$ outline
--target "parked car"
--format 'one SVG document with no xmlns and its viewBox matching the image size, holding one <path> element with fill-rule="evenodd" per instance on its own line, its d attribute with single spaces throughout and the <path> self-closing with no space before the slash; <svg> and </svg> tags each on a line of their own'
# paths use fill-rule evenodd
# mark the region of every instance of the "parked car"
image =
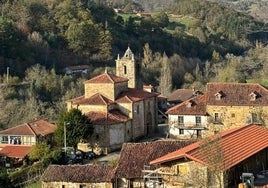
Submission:
<svg viewBox="0 0 268 188">
<path fill-rule="evenodd" d="M 256 186 L 260 186 L 267 185 L 268 183 L 268 170 L 264 170 L 256 174 L 256 178 L 254 182 Z"/>
<path fill-rule="evenodd" d="M 89 151 L 84 153 L 84 158 L 87 159 L 93 159 L 97 157 L 97 154 L 92 151 Z"/>
<path fill-rule="evenodd" d="M 69 154 L 67 160 L 67 164 L 74 164 L 83 163 L 84 153 L 82 151 L 78 150 L 74 153 L 73 151 L 70 155 Z"/>
</svg>

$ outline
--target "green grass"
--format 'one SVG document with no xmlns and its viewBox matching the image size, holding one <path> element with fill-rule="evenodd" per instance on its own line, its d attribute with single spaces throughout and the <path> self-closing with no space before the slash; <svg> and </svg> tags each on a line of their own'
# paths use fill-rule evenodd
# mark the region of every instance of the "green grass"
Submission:
<svg viewBox="0 0 268 188">
<path fill-rule="evenodd" d="M 247 83 L 258 83 L 264 86 L 268 87 L 268 79 L 262 78 L 258 79 L 251 79 L 247 80 Z"/>
<path fill-rule="evenodd" d="M 24 188 L 42 188 L 41 183 L 42 182 L 38 182 L 36 183 L 32 183 L 34 184 L 24 186 Z"/>
</svg>

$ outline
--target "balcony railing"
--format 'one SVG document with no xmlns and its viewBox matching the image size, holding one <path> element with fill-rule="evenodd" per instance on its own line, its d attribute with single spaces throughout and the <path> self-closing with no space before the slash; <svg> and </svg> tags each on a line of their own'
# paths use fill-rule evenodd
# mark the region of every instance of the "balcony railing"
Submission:
<svg viewBox="0 0 268 188">
<path fill-rule="evenodd" d="M 180 123 L 176 122 L 176 123 L 169 124 L 172 125 L 177 128 L 182 129 L 187 129 L 200 130 L 207 129 L 207 124 L 195 123 Z"/>
</svg>

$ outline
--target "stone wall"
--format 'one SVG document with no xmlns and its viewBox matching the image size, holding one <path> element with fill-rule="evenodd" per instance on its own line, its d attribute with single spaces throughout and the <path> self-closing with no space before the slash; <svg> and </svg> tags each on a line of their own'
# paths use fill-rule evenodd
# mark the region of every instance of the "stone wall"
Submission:
<svg viewBox="0 0 268 188">
<path fill-rule="evenodd" d="M 86 83 L 85 86 L 85 98 L 89 98 L 97 93 L 99 93 L 108 98 L 112 100 L 115 100 L 115 91 L 114 84 L 112 83 Z"/>
<path fill-rule="evenodd" d="M 209 128 L 210 134 L 224 130 L 253 123 L 254 124 L 259 124 L 268 123 L 268 107 L 244 106 L 212 106 L 208 105 L 207 107 L 207 111 L 210 116 L 209 123 Z M 219 120 L 217 121 L 216 122 L 214 118 L 216 112 L 219 116 Z M 256 114 L 257 118 L 253 120 L 252 118 L 252 114 Z"/>
</svg>

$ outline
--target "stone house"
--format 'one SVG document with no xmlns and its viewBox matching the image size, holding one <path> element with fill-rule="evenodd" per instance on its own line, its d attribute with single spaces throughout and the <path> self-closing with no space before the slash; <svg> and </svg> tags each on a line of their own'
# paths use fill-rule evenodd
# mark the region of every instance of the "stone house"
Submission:
<svg viewBox="0 0 268 188">
<path fill-rule="evenodd" d="M 129 47 L 122 58 L 118 57 L 116 61 L 116 75 L 105 73 L 85 81 L 84 85 L 85 91 L 84 95 L 74 99 L 67 101 L 67 109 L 76 108 L 80 109 L 91 121 L 94 127 L 94 132 L 91 144 L 94 148 L 103 153 L 108 153 L 115 150 L 120 149 L 123 143 L 135 140 L 153 133 L 156 131 L 157 123 L 157 99 L 158 93 L 148 92 L 142 89 L 141 70 L 139 62 L 135 60 L 134 55 Z"/>
<path fill-rule="evenodd" d="M 120 157 L 115 172 L 115 179 L 116 187 L 124 187 L 139 188 L 149 186 L 151 179 L 146 178 L 147 170 L 152 170 L 146 167 L 149 167 L 149 162 L 152 160 L 169 153 L 185 146 L 192 142 L 186 141 L 180 141 L 162 140 L 152 142 L 134 143 L 127 143 L 123 144 L 120 154 Z"/>
<path fill-rule="evenodd" d="M 42 188 L 71 188 L 69 187 L 76 188 L 86 188 L 90 187 L 99 188 L 113 188 L 113 181 L 114 171 L 113 167 L 102 165 L 50 165 L 44 172 L 41 177 Z"/>
<path fill-rule="evenodd" d="M 263 126 L 253 124 L 241 126 L 227 130 L 189 145 L 185 147 L 149 162 L 152 165 L 158 165 L 156 173 L 161 176 L 166 187 L 196 187 L 198 186 L 211 188 L 214 187 L 238 187 L 238 184 L 241 182 L 240 177 L 243 172 L 250 172 L 254 174 L 263 170 L 268 169 L 268 130 Z"/>
<path fill-rule="evenodd" d="M 211 133 L 220 131 L 225 130 L 230 128 L 253 123 L 256 124 L 264 124 L 268 123 L 268 89 L 263 86 L 259 84 L 249 83 L 208 83 L 206 87 L 206 108 L 207 112 L 210 116 L 209 123 Z"/>
<path fill-rule="evenodd" d="M 169 121 L 170 135 L 179 138 L 188 138 L 205 137 L 230 128 L 252 123 L 265 125 L 268 121 L 268 89 L 259 84 L 231 83 L 208 83 L 206 87 L 206 93 L 203 95 L 199 95 L 173 107 L 167 111 Z"/>
</svg>

